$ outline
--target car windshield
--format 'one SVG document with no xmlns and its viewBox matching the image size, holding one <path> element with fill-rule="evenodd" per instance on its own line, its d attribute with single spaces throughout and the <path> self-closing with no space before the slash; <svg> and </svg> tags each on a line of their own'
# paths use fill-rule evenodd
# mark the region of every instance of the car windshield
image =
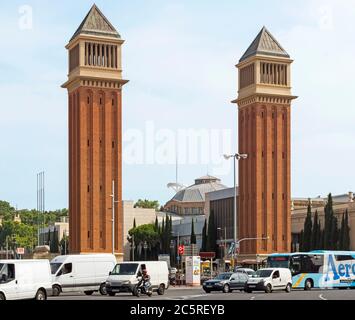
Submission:
<svg viewBox="0 0 355 320">
<path fill-rule="evenodd" d="M 214 279 L 219 280 L 225 280 L 230 278 L 231 274 L 229 273 L 224 273 L 220 274 Z"/>
<path fill-rule="evenodd" d="M 261 270 L 257 270 L 252 276 L 252 277 L 257 278 L 265 278 L 270 276 L 272 272 L 272 270 L 265 270 L 259 269 Z"/>
<path fill-rule="evenodd" d="M 50 265 L 51 269 L 51 273 L 53 274 L 57 274 L 56 273 L 62 264 L 63 263 L 51 263 Z"/>
<path fill-rule="evenodd" d="M 255 273 L 255 271 L 251 270 L 249 271 L 247 271 L 247 273 L 249 276 L 253 276 Z"/>
<path fill-rule="evenodd" d="M 117 264 L 114 268 L 111 274 L 114 275 L 135 275 L 136 272 L 138 267 L 138 264 L 134 263 L 126 263 L 122 264 Z"/>
</svg>

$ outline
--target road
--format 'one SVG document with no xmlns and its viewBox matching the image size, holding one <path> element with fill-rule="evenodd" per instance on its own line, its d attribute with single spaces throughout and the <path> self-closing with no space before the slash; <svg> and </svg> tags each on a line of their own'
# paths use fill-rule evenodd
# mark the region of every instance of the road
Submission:
<svg viewBox="0 0 355 320">
<path fill-rule="evenodd" d="M 270 295 L 263 292 L 246 293 L 237 291 L 230 293 L 213 292 L 207 295 L 201 288 L 169 288 L 163 296 L 159 296 L 155 292 L 152 297 L 142 296 L 138 298 L 126 293 L 118 294 L 114 297 L 105 296 L 95 293 L 91 296 L 87 296 L 82 293 L 66 293 L 62 294 L 58 297 L 49 297 L 48 300 L 133 300 L 185 300 L 257 300 L 255 301 L 262 300 L 355 300 L 355 290 L 340 290 L 336 289 L 332 290 L 318 290 L 314 289 L 310 291 L 298 290 L 294 290 L 289 293 L 281 292 L 272 292 Z"/>
</svg>

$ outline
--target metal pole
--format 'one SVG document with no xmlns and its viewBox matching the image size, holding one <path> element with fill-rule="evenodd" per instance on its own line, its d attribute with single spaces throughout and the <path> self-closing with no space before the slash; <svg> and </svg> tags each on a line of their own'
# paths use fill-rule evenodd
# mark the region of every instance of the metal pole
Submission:
<svg viewBox="0 0 355 320">
<path fill-rule="evenodd" d="M 8 235 L 6 238 L 6 260 L 8 260 Z"/>
<path fill-rule="evenodd" d="M 225 229 L 224 232 L 225 230 L 225 234 L 224 249 L 224 260 L 226 260 L 226 238 L 227 240 L 226 231 L 226 227 L 223 229 Z"/>
<path fill-rule="evenodd" d="M 38 236 L 37 243 L 38 247 L 40 244 L 40 228 L 39 224 L 40 222 L 39 205 L 39 177 L 37 172 L 37 238 Z"/>
<path fill-rule="evenodd" d="M 233 158 L 234 162 L 234 206 L 233 210 L 234 220 L 234 247 L 232 255 L 233 261 L 233 267 L 235 267 L 235 253 L 237 238 L 238 235 L 237 230 L 237 225 L 238 227 L 237 220 L 237 202 L 236 183 L 236 156 L 237 156 L 236 154 Z"/>
<path fill-rule="evenodd" d="M 112 254 L 114 254 L 115 250 L 115 228 L 114 230 L 115 224 L 115 182 L 113 179 L 112 184 Z"/>
<path fill-rule="evenodd" d="M 134 233 L 132 236 L 132 260 L 135 261 L 135 255 L 134 257 L 135 251 L 135 246 L 134 237 Z"/>
</svg>

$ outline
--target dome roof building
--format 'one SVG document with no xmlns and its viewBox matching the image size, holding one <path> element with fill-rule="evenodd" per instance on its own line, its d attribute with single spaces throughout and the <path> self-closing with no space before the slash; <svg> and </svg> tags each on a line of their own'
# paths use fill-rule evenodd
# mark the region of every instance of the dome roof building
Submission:
<svg viewBox="0 0 355 320">
<path fill-rule="evenodd" d="M 179 191 L 174 195 L 172 199 L 165 204 L 164 209 L 170 212 L 181 215 L 199 215 L 204 214 L 205 198 L 205 194 L 209 192 L 225 189 L 227 187 L 221 184 L 221 179 L 208 175 L 196 179 L 194 184 Z"/>
</svg>

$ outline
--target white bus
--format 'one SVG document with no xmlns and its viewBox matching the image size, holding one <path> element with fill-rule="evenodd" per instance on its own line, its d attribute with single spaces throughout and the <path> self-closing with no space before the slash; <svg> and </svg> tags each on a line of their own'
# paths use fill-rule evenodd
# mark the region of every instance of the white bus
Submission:
<svg viewBox="0 0 355 320">
<path fill-rule="evenodd" d="M 268 256 L 267 263 L 268 267 L 285 267 L 291 269 L 293 283 L 292 288 L 303 288 L 308 291 L 312 288 L 338 288 L 342 289 L 349 288 L 355 288 L 355 251 L 338 251 L 316 250 L 309 252 L 283 253 L 272 254 Z"/>
</svg>

